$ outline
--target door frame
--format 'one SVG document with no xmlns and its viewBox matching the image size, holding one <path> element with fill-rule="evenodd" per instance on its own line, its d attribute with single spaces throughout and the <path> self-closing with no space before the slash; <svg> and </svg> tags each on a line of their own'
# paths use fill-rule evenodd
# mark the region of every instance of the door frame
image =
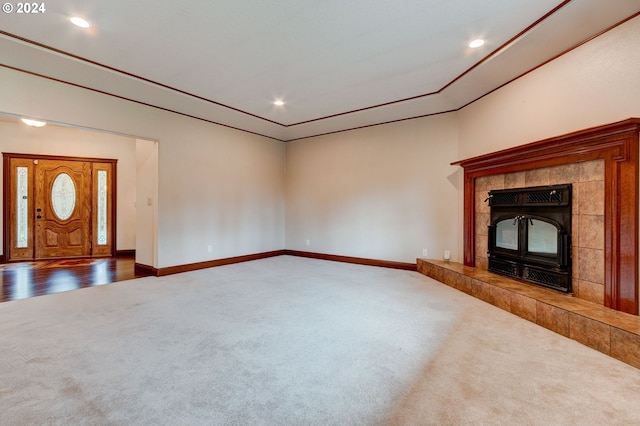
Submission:
<svg viewBox="0 0 640 426">
<path fill-rule="evenodd" d="M 2 241 L 3 247 L 3 253 L 0 260 L 4 262 L 19 261 L 31 261 L 35 259 L 8 259 L 11 232 L 9 220 L 10 208 L 11 185 L 16 182 L 10 182 L 11 171 L 10 168 L 10 159 L 15 158 L 38 160 L 71 161 L 99 163 L 110 163 L 112 166 L 112 189 L 110 193 L 109 201 L 110 209 L 109 213 L 112 219 L 112 226 L 109 232 L 112 243 L 110 256 L 114 257 L 117 252 L 116 246 L 117 226 L 117 159 L 111 159 L 87 157 L 79 157 L 48 155 L 9 153 L 3 153 L 3 223 L 2 227 L 3 231 Z M 91 226 L 91 237 L 93 241 L 93 215 L 92 213 Z M 35 239 L 35 221 L 32 222 L 32 231 Z M 89 256 L 88 257 L 99 257 L 101 256 Z M 94 178 L 92 175 L 92 186 Z"/>
</svg>

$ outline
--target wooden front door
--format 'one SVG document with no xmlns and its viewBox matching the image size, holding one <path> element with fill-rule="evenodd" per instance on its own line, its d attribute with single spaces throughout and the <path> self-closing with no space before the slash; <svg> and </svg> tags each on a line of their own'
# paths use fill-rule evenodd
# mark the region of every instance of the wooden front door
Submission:
<svg viewBox="0 0 640 426">
<path fill-rule="evenodd" d="M 115 160 L 88 159 L 12 154 L 4 154 L 5 182 L 5 233 L 4 244 L 7 260 L 19 260 L 98 256 L 109 256 L 114 254 L 114 232 Z"/>
<path fill-rule="evenodd" d="M 35 258 L 66 257 L 74 257 L 89 256 L 91 252 L 91 163 L 78 161 L 39 160 L 36 165 L 35 204 L 36 212 L 35 227 Z"/>
</svg>

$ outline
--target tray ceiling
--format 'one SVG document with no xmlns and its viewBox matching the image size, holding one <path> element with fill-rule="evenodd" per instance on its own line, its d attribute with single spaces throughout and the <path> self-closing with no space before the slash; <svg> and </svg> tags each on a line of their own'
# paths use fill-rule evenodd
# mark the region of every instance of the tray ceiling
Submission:
<svg viewBox="0 0 640 426">
<path fill-rule="evenodd" d="M 44 14 L 3 14 L 0 18 L 0 64 L 131 100 L 281 140 L 290 140 L 397 120 L 456 110 L 639 12 L 640 0 L 571 0 L 496 0 L 480 2 L 474 0 L 330 1 L 289 0 L 276 2 L 204 0 L 173 2 L 114 0 L 46 1 Z M 69 16 L 82 16 L 93 25 L 85 30 L 70 25 Z M 466 46 L 476 37 L 487 41 L 477 50 Z M 279 108 L 272 103 L 281 98 L 285 104 Z"/>
</svg>

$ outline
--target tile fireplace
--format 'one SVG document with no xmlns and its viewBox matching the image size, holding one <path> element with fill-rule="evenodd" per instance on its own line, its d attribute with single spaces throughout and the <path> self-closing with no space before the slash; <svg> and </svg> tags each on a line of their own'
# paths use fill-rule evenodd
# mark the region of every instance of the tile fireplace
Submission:
<svg viewBox="0 0 640 426">
<path fill-rule="evenodd" d="M 464 167 L 464 265 L 488 270 L 489 259 L 486 254 L 489 242 L 488 228 L 491 223 L 491 208 L 484 202 L 489 191 L 523 187 L 571 183 L 573 190 L 571 225 L 573 235 L 571 248 L 572 290 L 576 296 L 622 312 L 638 315 L 639 305 L 638 283 L 639 221 L 639 152 L 640 118 L 631 119 L 579 131 L 452 163 Z"/>
</svg>

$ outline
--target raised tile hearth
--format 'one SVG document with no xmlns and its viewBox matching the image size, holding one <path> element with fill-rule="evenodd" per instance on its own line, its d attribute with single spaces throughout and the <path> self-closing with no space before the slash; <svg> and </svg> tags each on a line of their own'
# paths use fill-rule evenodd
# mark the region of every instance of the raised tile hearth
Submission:
<svg viewBox="0 0 640 426">
<path fill-rule="evenodd" d="M 599 304 L 541 287 L 536 286 L 498 275 L 478 268 L 465 266 L 459 263 L 424 259 L 417 259 L 417 269 L 421 273 L 443 283 L 516 315 L 583 344 L 640 369 L 640 317 L 607 308 Z"/>
</svg>

